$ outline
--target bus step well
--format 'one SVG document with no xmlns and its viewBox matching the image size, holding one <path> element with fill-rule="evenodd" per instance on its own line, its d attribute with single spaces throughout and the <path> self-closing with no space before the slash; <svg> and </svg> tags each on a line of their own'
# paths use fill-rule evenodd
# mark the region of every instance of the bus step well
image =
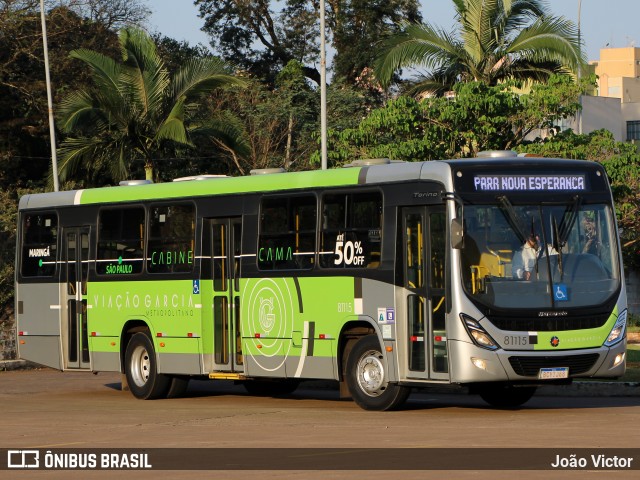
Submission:
<svg viewBox="0 0 640 480">
<path fill-rule="evenodd" d="M 230 372 L 212 372 L 208 374 L 210 379 L 221 380 L 245 380 L 246 376 L 241 374 Z"/>
</svg>

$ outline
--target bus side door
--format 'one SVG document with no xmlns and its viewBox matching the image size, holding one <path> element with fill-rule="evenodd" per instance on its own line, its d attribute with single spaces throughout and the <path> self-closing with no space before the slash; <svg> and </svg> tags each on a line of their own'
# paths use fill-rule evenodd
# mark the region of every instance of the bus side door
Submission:
<svg viewBox="0 0 640 480">
<path fill-rule="evenodd" d="M 427 207 L 407 207 L 402 210 L 404 287 L 407 293 L 405 301 L 406 319 L 406 339 L 403 343 L 407 346 L 404 364 L 409 378 L 444 380 L 449 378 L 446 331 L 445 326 L 445 290 L 446 214 L 443 206 L 429 206 Z"/>
<path fill-rule="evenodd" d="M 213 327 L 213 367 L 214 371 L 244 373 L 244 364 L 240 323 L 240 274 L 241 240 L 242 225 L 240 216 L 231 218 L 206 219 L 205 228 L 209 234 L 204 237 L 210 244 L 213 292 L 212 293 Z"/>
<path fill-rule="evenodd" d="M 62 322 L 62 347 L 65 369 L 90 369 L 90 360 L 87 324 L 87 283 L 89 260 L 90 227 L 64 227 L 63 232 L 63 278 L 65 282 L 61 284 L 61 294 L 63 311 Z"/>
</svg>

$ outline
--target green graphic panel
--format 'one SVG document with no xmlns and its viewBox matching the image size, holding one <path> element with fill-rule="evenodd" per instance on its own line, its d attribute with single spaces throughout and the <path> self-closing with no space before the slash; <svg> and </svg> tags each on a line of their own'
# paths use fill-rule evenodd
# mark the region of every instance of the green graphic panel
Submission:
<svg viewBox="0 0 640 480">
<path fill-rule="evenodd" d="M 119 338 L 126 322 L 134 320 L 144 321 L 148 324 L 154 338 L 159 335 L 167 337 L 197 338 L 202 336 L 202 301 L 200 293 L 193 293 L 202 289 L 195 289 L 192 279 L 175 281 L 98 282 L 93 282 L 88 284 L 88 331 L 97 332 L 102 336 Z"/>
<path fill-rule="evenodd" d="M 599 347 L 604 343 L 616 322 L 618 315 L 618 309 L 616 307 L 606 323 L 602 327 L 594 329 L 573 330 L 554 332 L 537 332 L 537 343 L 534 347 L 534 350 L 560 350 L 579 349 Z"/>
<path fill-rule="evenodd" d="M 355 310 L 354 299 L 354 279 L 350 277 L 324 277 L 322 278 L 298 278 L 297 283 L 291 278 L 265 278 L 244 280 L 242 287 L 242 321 L 243 337 L 280 338 L 293 338 L 293 332 L 304 332 L 306 322 L 313 322 L 315 326 L 315 335 L 325 334 L 327 338 L 336 338 L 340 331 L 345 318 L 354 315 Z"/>
<path fill-rule="evenodd" d="M 83 190 L 81 198 L 81 204 L 90 204 L 127 201 L 136 201 L 167 198 L 186 198 L 191 197 L 266 191 L 287 190 L 301 188 L 349 185 L 357 184 L 361 168 L 334 169 L 333 170 L 298 172 L 268 175 L 259 175 L 244 177 L 233 177 L 204 181 L 178 182 L 171 182 L 156 184 Z"/>
</svg>

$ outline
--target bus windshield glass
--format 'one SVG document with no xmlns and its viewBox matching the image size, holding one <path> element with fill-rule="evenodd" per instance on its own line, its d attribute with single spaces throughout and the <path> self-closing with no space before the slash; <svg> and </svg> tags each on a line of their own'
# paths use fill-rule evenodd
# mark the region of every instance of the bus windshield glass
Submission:
<svg viewBox="0 0 640 480">
<path fill-rule="evenodd" d="M 498 309 L 561 309 L 585 307 L 602 304 L 618 291 L 620 284 L 620 269 L 618 263 L 618 245 L 615 233 L 615 215 L 609 204 L 592 204 L 584 202 L 578 194 L 564 204 L 512 204 L 507 196 L 496 196 L 496 203 L 464 206 L 464 244 L 461 257 L 462 274 L 465 290 L 473 299 L 487 307 Z"/>
</svg>

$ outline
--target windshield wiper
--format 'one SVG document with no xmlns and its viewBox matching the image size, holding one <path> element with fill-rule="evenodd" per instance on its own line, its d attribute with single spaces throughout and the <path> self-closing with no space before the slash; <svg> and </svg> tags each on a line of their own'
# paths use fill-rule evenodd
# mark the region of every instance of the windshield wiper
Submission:
<svg viewBox="0 0 640 480">
<path fill-rule="evenodd" d="M 498 196 L 497 199 L 499 201 L 499 205 L 500 209 L 505 217 L 507 221 L 520 240 L 521 244 L 525 243 L 528 237 L 525 231 L 526 228 L 521 225 L 517 216 L 515 210 L 509 200 L 506 196 Z"/>
<path fill-rule="evenodd" d="M 557 221 L 554 216 L 553 221 L 553 227 L 554 231 L 553 232 L 554 238 L 552 244 L 552 248 L 556 251 L 558 259 L 558 268 L 560 275 L 560 282 L 564 281 L 563 280 L 563 267 L 562 248 L 565 242 L 560 240 Z M 547 251 L 547 256 L 551 255 Z"/>
<path fill-rule="evenodd" d="M 582 200 L 580 196 L 577 195 L 573 197 L 571 205 L 568 206 L 563 214 L 559 229 L 559 237 L 558 241 L 562 247 L 566 244 L 569 234 L 574 225 L 577 218 L 580 205 Z M 557 235 L 557 232 L 553 233 Z"/>
</svg>

